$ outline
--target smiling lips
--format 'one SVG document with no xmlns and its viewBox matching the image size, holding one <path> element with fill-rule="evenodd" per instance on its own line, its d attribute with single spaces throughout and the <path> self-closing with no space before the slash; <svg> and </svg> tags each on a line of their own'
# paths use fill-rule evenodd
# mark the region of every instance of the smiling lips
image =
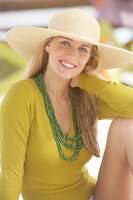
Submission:
<svg viewBox="0 0 133 200">
<path fill-rule="evenodd" d="M 68 61 L 62 60 L 60 60 L 61 65 L 65 68 L 69 69 L 73 69 L 73 68 L 77 67 L 77 66 L 73 64 Z"/>
</svg>

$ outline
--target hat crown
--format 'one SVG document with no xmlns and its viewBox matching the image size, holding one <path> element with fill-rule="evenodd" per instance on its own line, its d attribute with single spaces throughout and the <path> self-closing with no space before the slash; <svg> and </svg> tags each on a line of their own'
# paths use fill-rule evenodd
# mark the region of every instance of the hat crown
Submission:
<svg viewBox="0 0 133 200">
<path fill-rule="evenodd" d="M 59 31 L 70 34 L 80 37 L 82 36 L 82 37 L 90 39 L 94 41 L 99 42 L 100 38 L 100 27 L 98 22 L 91 16 L 86 12 L 82 11 L 84 10 L 76 9 L 69 9 L 64 11 L 63 11 L 56 14 L 52 17 L 49 23 L 48 28 L 49 29 L 53 29 L 57 31 Z"/>
</svg>

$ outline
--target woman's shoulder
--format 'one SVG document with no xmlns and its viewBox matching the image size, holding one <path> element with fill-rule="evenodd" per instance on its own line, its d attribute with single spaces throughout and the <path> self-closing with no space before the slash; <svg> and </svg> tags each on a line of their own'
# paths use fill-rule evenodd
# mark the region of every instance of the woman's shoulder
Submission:
<svg viewBox="0 0 133 200">
<path fill-rule="evenodd" d="M 14 101 L 14 103 L 19 101 L 19 99 L 22 101 L 30 99 L 31 100 L 33 95 L 34 97 L 36 94 L 36 89 L 37 91 L 36 87 L 35 82 L 33 78 L 29 78 L 31 79 L 24 80 L 20 80 L 11 84 L 7 90 L 6 90 L 2 103 L 5 101 L 12 101 L 10 100 Z"/>
<path fill-rule="evenodd" d="M 21 89 L 21 87 L 25 88 L 29 88 L 32 89 L 35 85 L 34 86 L 35 82 L 33 78 L 28 78 L 30 79 L 23 79 L 18 81 L 14 83 L 10 86 L 11 88 L 14 87 L 20 87 Z"/>
<path fill-rule="evenodd" d="M 7 91 L 7 92 L 12 91 L 13 91 L 20 94 L 20 93 L 24 93 L 29 92 L 27 93 L 32 93 L 36 92 L 37 88 L 35 87 L 37 87 L 35 82 L 33 78 L 28 78 L 30 79 L 23 79 L 16 82 L 15 82 L 11 85 L 10 86 Z"/>
</svg>

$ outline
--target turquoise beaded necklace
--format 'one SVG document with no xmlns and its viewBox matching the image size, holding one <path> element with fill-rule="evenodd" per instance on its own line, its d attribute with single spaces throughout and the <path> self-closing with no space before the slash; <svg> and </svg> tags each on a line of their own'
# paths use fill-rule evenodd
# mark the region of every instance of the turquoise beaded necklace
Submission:
<svg viewBox="0 0 133 200">
<path fill-rule="evenodd" d="M 72 108 L 74 123 L 75 133 L 75 137 L 73 138 L 71 138 L 67 136 L 65 136 L 60 127 L 56 119 L 50 98 L 47 92 L 43 75 L 42 73 L 38 73 L 33 79 L 34 79 L 43 97 L 45 104 L 47 113 L 50 121 L 52 125 L 54 131 L 54 135 L 58 148 L 59 152 L 61 156 L 64 160 L 72 162 L 77 160 L 80 151 L 84 145 L 78 129 L 77 120 L 75 111 L 75 107 L 72 96 L 70 93 L 71 105 L 72 103 Z M 63 152 L 61 146 L 61 144 L 67 148 L 74 152 L 73 156 L 69 158 L 66 157 Z M 73 145 L 76 143 L 76 146 Z"/>
</svg>

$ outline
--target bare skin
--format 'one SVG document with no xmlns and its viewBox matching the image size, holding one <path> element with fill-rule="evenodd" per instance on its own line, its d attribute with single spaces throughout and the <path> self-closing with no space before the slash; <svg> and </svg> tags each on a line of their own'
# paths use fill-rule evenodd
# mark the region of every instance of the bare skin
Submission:
<svg viewBox="0 0 133 200">
<path fill-rule="evenodd" d="M 71 104 L 70 100 L 65 102 L 66 101 L 60 101 L 60 103 L 59 104 L 54 101 L 54 98 L 51 98 L 52 104 L 55 114 L 57 120 L 59 124 L 61 129 L 65 136 L 68 136 L 70 130 L 71 120 Z"/>
<path fill-rule="evenodd" d="M 80 73 L 84 68 L 90 57 L 92 45 L 90 44 L 74 40 L 60 36 L 58 36 L 51 40 L 50 43 L 46 46 L 45 50 L 49 53 L 49 58 L 47 66 L 47 69 L 44 75 L 44 78 L 48 94 L 49 94 L 55 113 L 56 118 L 61 128 L 61 129 L 67 137 L 70 129 L 71 117 L 71 104 L 70 100 L 68 87 L 73 77 L 75 77 L 80 74 Z M 77 67 L 70 70 L 63 68 L 60 62 L 60 60 L 64 60 L 66 64 L 67 63 L 70 63 L 76 65 Z"/>
<path fill-rule="evenodd" d="M 128 119 L 116 117 L 112 122 L 109 130 L 107 142 L 102 162 L 100 169 L 98 178 L 97 183 L 95 189 L 95 193 L 94 200 L 133 200 L 133 152 L 133 147 L 132 143 L 133 139 L 133 119 Z M 56 117 L 63 132 L 66 136 L 68 135 L 70 128 L 71 117 L 70 102 L 66 102 L 66 104 L 58 105 L 53 101 L 53 103 Z M 71 81 L 71 86 L 78 86 L 78 76 Z"/>
<path fill-rule="evenodd" d="M 68 90 L 69 83 L 73 87 L 78 86 L 78 77 L 80 73 L 83 69 L 89 60 L 92 46 L 78 41 L 68 39 L 61 37 L 55 37 L 46 48 L 46 50 L 49 54 L 49 61 L 47 67 L 46 73 L 44 74 L 44 78 L 49 96 L 50 96 L 57 120 L 63 132 L 67 136 L 70 129 L 71 115 L 70 102 Z M 133 177 L 131 171 L 133 174 L 133 161 L 132 157 L 133 153 L 133 147 L 132 143 L 133 139 L 133 119 L 126 119 L 117 117 L 113 121 L 110 127 L 107 144 L 106 147 L 105 152 L 101 166 L 98 179 L 95 190 L 94 200 L 133 200 L 133 190 L 132 192 L 133 184 Z M 64 60 L 66 63 L 70 63 L 78 66 L 72 70 L 66 70 L 61 67 L 60 60 Z"/>
<path fill-rule="evenodd" d="M 94 200 L 133 200 L 133 119 L 128 119 L 117 117 L 112 121 L 108 134 L 108 137 L 106 146 L 103 158 L 101 165 L 97 182 L 95 189 L 95 191 Z M 76 77 L 72 79 L 70 84 L 74 87 L 79 85 L 78 84 L 78 76 L 76 76 Z"/>
<path fill-rule="evenodd" d="M 54 37 L 46 47 L 45 49 L 49 55 L 49 61 L 48 59 L 47 69 L 44 75 L 44 78 L 46 85 L 49 96 L 50 94 L 52 99 L 52 96 L 54 100 L 59 106 L 61 102 L 65 101 L 65 102 L 69 100 L 69 96 L 68 87 L 71 80 L 71 79 L 80 74 L 80 73 L 84 68 L 90 58 L 92 45 L 90 44 L 74 40 L 60 36 L 56 36 L 58 37 Z M 64 68 L 60 62 L 61 60 L 68 64 L 72 64 L 76 66 L 75 68 L 69 68 L 69 70 Z"/>
<path fill-rule="evenodd" d="M 109 130 L 106 147 L 101 165 L 97 182 L 95 189 L 95 191 L 94 200 L 133 200 L 133 119 L 127 119 L 116 117 L 112 122 Z"/>
</svg>

